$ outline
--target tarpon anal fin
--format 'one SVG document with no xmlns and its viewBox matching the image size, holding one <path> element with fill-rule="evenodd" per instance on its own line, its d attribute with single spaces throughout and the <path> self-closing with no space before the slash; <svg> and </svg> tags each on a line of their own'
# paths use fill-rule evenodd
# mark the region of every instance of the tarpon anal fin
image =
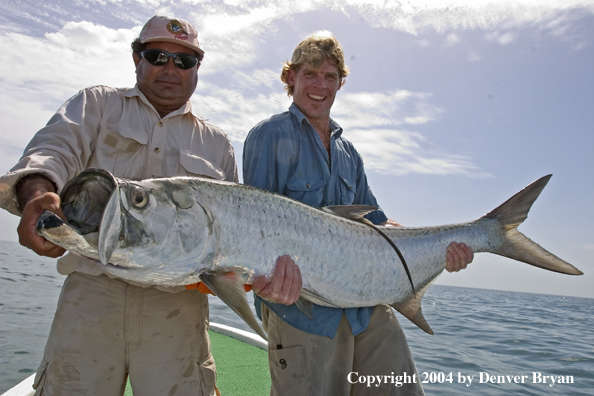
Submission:
<svg viewBox="0 0 594 396">
<path fill-rule="evenodd" d="M 411 296 L 407 301 L 399 303 L 391 304 L 391 306 L 428 334 L 434 335 L 433 331 L 425 319 L 422 313 L 421 301 L 427 289 L 428 289 L 432 282 L 430 282 L 423 287 L 416 293 Z"/>
<path fill-rule="evenodd" d="M 199 275 L 203 283 L 218 297 L 235 312 L 259 335 L 267 341 L 267 336 L 252 313 L 247 298 L 243 283 L 239 276 L 230 276 L 228 272 L 205 272 Z"/>
<path fill-rule="evenodd" d="M 378 209 L 378 207 L 367 205 L 337 205 L 335 206 L 327 206 L 322 208 L 322 210 L 332 214 L 365 224 L 372 228 L 382 236 L 391 246 L 398 256 L 404 268 L 410 283 L 413 293 L 416 293 L 413 281 L 408 266 L 404 257 L 399 249 L 389 237 L 373 223 L 363 216 Z"/>
</svg>

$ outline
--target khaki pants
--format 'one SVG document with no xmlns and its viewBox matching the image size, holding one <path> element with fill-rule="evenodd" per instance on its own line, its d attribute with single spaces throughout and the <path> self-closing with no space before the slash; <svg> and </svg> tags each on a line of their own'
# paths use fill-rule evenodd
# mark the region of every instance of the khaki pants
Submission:
<svg viewBox="0 0 594 396">
<path fill-rule="evenodd" d="M 216 376 L 214 361 L 210 353 L 210 344 L 207 332 L 208 320 L 208 302 L 206 297 L 195 290 L 176 293 L 163 292 L 153 288 L 142 288 L 105 276 L 92 276 L 74 272 L 67 277 L 63 287 L 42 362 L 38 370 L 35 381 L 36 395 L 64 396 L 99 395 L 112 396 L 123 395 L 128 374 L 135 396 L 154 395 L 214 395 Z"/>
<path fill-rule="evenodd" d="M 271 396 L 303 396 L 406 395 L 424 395 L 415 365 L 403 332 L 391 308 L 386 305 L 375 306 L 368 328 L 358 335 L 354 337 L 344 314 L 334 338 L 310 334 L 297 329 L 284 322 L 266 306 L 262 304 L 263 325 L 268 334 L 269 342 L 269 362 L 272 381 Z M 368 387 L 366 382 L 358 380 L 368 376 L 385 376 L 385 382 L 378 386 L 374 382 Z M 398 381 L 397 376 L 401 376 L 401 382 L 408 381 L 400 386 L 395 385 Z"/>
</svg>

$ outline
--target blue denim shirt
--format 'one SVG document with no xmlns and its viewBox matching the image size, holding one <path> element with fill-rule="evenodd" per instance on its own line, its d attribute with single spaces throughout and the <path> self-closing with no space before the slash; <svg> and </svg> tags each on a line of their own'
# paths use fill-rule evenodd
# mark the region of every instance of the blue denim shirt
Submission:
<svg viewBox="0 0 594 396">
<path fill-rule="evenodd" d="M 293 103 L 287 112 L 281 113 L 261 122 L 250 131 L 244 143 L 243 160 L 243 175 L 245 184 L 254 186 L 282 194 L 318 208 L 323 206 L 361 204 L 377 206 L 377 202 L 368 185 L 361 157 L 350 142 L 342 137 L 342 128 L 331 119 L 330 158 L 317 133 L 305 116 Z M 314 319 L 310 319 L 294 305 L 273 304 L 256 297 L 255 305 L 258 315 L 261 319 L 260 304 L 263 302 L 283 320 L 294 327 L 311 334 L 334 337 L 344 310 L 354 336 L 367 329 L 373 307 L 341 309 L 314 305 L 312 313 Z M 365 216 L 375 224 L 380 224 L 388 219 L 380 209 Z"/>
</svg>

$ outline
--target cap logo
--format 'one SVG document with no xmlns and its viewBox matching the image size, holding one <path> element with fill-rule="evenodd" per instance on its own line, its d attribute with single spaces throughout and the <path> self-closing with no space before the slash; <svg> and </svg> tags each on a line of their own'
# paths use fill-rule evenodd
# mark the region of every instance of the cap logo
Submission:
<svg viewBox="0 0 594 396">
<path fill-rule="evenodd" d="M 179 21 L 175 20 L 171 20 L 167 25 L 167 30 L 172 34 L 178 39 L 183 40 L 187 40 L 188 38 L 188 32 L 185 31 L 182 24 Z"/>
</svg>

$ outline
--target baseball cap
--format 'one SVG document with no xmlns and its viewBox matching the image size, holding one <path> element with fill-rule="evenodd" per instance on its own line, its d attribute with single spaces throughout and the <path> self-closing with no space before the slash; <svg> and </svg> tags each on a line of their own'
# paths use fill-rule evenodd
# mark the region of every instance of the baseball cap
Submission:
<svg viewBox="0 0 594 396">
<path fill-rule="evenodd" d="M 140 42 L 144 44 L 150 42 L 163 41 L 175 43 L 185 46 L 192 49 L 202 55 L 205 52 L 200 48 L 198 38 L 198 33 L 196 29 L 192 24 L 185 20 L 171 17 L 154 15 L 144 26 L 139 36 Z"/>
</svg>

